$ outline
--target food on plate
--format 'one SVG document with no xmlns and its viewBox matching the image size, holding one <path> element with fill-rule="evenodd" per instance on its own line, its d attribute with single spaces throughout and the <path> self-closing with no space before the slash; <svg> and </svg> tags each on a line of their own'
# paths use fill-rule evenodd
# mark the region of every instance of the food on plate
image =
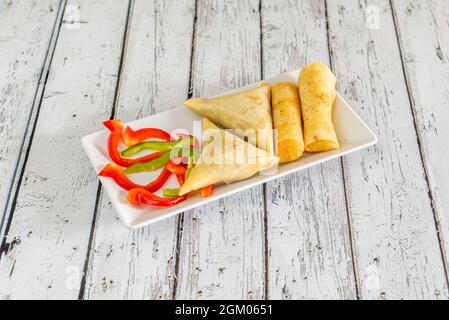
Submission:
<svg viewBox="0 0 449 320">
<path fill-rule="evenodd" d="M 129 190 L 135 188 L 143 188 L 151 192 L 155 192 L 161 188 L 172 174 L 170 170 L 165 167 L 164 168 L 156 179 L 144 186 L 136 184 L 129 179 L 126 175 L 124 169 L 114 163 L 108 163 L 102 170 L 99 174 L 99 176 L 112 178 L 115 182 L 123 188 Z"/>
<path fill-rule="evenodd" d="M 135 131 L 127 126 L 123 134 L 122 141 L 127 147 L 132 146 L 137 144 L 142 141 L 147 140 L 153 138 L 162 139 L 160 140 L 170 141 L 170 135 L 163 130 L 155 128 L 143 128 Z M 117 121 L 116 119 L 112 121 Z"/>
<path fill-rule="evenodd" d="M 182 196 L 168 197 L 161 197 L 142 188 L 136 188 L 128 191 L 128 201 L 133 204 L 140 205 L 142 204 L 156 206 L 172 206 L 177 204 L 187 199 L 187 195 Z"/>
<path fill-rule="evenodd" d="M 131 174 L 141 172 L 149 172 L 154 171 L 160 168 L 165 166 L 170 159 L 170 151 L 165 151 L 158 157 L 147 162 L 143 162 L 134 164 L 126 168 L 125 171 L 126 174 Z"/>
<path fill-rule="evenodd" d="M 259 87 L 235 94 L 211 98 L 194 98 L 184 102 L 187 107 L 203 116 L 203 141 L 201 151 L 198 139 L 191 135 L 178 133 L 173 136 L 161 129 L 155 128 L 145 128 L 134 130 L 126 126 L 119 120 L 109 120 L 104 122 L 105 127 L 109 129 L 108 151 L 111 162 L 102 169 L 99 176 L 113 179 L 119 186 L 128 191 L 128 201 L 133 204 L 141 204 L 157 206 L 172 206 L 186 200 L 191 191 L 200 190 L 201 197 L 210 197 L 213 193 L 214 185 L 223 183 L 227 184 L 245 179 L 274 166 L 279 162 L 284 163 L 298 159 L 304 151 L 315 152 L 331 150 L 339 147 L 332 120 L 332 109 L 336 96 L 336 78 L 327 67 L 319 63 L 314 63 L 301 70 L 298 80 L 298 86 L 290 82 L 280 82 L 271 86 L 261 81 Z M 157 178 L 145 184 L 137 184 L 126 175 L 134 173 L 160 170 Z M 171 175 L 175 175 L 179 188 L 164 187 Z M 273 138 L 273 125 L 277 132 L 276 144 L 279 157 L 274 155 Z"/>
<path fill-rule="evenodd" d="M 302 129 L 300 107 L 300 102 L 298 92 L 298 88 L 296 84 L 289 82 L 280 82 L 272 85 L 271 93 L 272 101 L 273 125 L 277 132 L 275 142 L 277 145 L 277 153 L 280 163 L 284 163 L 293 161 L 299 158 L 302 154 L 304 150 L 304 143 Z"/>
<path fill-rule="evenodd" d="M 271 113 L 270 98 L 270 86 L 262 82 L 260 86 L 240 93 L 212 98 L 194 98 L 187 100 L 184 104 L 193 111 L 221 126 L 228 129 L 236 129 L 235 133 L 241 137 L 246 137 L 249 142 L 270 153 L 273 153 L 272 121 Z"/>
<path fill-rule="evenodd" d="M 208 197 L 212 195 L 213 191 L 213 186 L 212 184 L 207 186 L 206 186 L 201 189 L 201 196 L 204 197 Z"/>
<path fill-rule="evenodd" d="M 154 150 L 163 151 L 171 149 L 177 147 L 194 147 L 195 142 L 193 136 L 188 136 L 184 137 L 180 137 L 179 139 L 170 141 L 156 141 L 152 140 L 148 141 L 144 141 L 131 146 L 125 150 L 121 152 L 121 155 L 128 157 L 140 152 L 147 150 Z"/>
<path fill-rule="evenodd" d="M 179 143 L 181 139 L 174 141 L 146 141 L 133 145 L 121 152 L 121 156 L 129 157 L 137 153 L 139 153 L 146 150 L 153 150 L 164 151 L 169 149 L 175 146 Z"/>
<path fill-rule="evenodd" d="M 129 166 L 125 169 L 125 173 L 129 174 L 141 172 L 150 172 L 160 168 L 164 166 L 170 159 L 174 159 L 178 157 L 189 157 L 193 156 L 197 151 L 194 149 L 182 147 L 178 148 L 173 148 L 165 151 L 158 157 L 149 161 L 145 162 L 139 162 Z"/>
<path fill-rule="evenodd" d="M 169 161 L 166 166 L 167 169 L 172 173 L 176 175 L 180 175 L 184 176 L 186 171 L 186 170 L 185 166 L 181 165 L 182 162 L 181 162 L 177 164 L 175 162 L 177 161 Z"/>
<path fill-rule="evenodd" d="M 161 193 L 166 197 L 161 197 L 155 194 L 167 181 L 172 174 L 176 175 L 177 181 L 181 187 L 184 182 L 188 163 L 194 163 L 193 157 L 198 157 L 198 141 L 194 136 L 183 134 L 176 134 L 179 138 L 175 140 L 167 133 L 161 129 L 153 128 L 145 128 L 135 131 L 124 127 L 120 120 L 108 120 L 103 123 L 111 131 L 108 141 L 108 150 L 110 158 L 113 162 L 106 165 L 99 174 L 98 176 L 112 178 L 119 186 L 128 191 L 128 201 L 134 204 L 144 204 L 156 206 L 170 206 L 178 204 L 186 199 L 187 195 L 179 196 L 179 188 L 165 189 Z M 145 185 L 139 185 L 130 180 L 126 175 L 130 173 L 145 171 L 153 171 L 159 168 L 163 168 L 157 178 Z M 154 153 L 135 159 L 125 158 L 146 150 L 158 150 L 163 151 Z M 121 153 L 118 149 L 121 142 L 130 147 Z M 160 139 L 163 141 L 157 140 L 144 141 L 153 138 Z M 121 167 L 127 167 L 125 170 Z"/>
<path fill-rule="evenodd" d="M 194 190 L 200 189 L 218 183 L 229 183 L 245 179 L 255 174 L 260 171 L 271 167 L 278 163 L 278 158 L 271 154 L 246 142 L 242 139 L 226 131 L 219 128 L 208 119 L 203 117 L 203 140 L 201 155 L 194 167 L 191 170 L 184 184 L 181 186 L 179 194 L 184 195 Z M 208 190 L 205 190 L 203 195 L 207 195 Z"/>
<path fill-rule="evenodd" d="M 180 188 L 164 188 L 162 191 L 163 196 L 166 197 L 172 197 L 179 196 L 179 192 Z"/>
<path fill-rule="evenodd" d="M 160 157 L 163 153 L 159 152 L 155 152 L 151 154 L 135 159 L 131 159 L 123 158 L 118 150 L 119 145 L 123 138 L 125 129 L 121 120 L 108 120 L 103 123 L 111 132 L 108 139 L 108 152 L 110 157 L 113 162 L 119 165 L 124 167 L 128 167 L 134 164 L 142 162 L 147 162 Z M 141 142 L 136 139 L 135 141 Z M 168 140 L 170 137 L 168 134 Z"/>
<path fill-rule="evenodd" d="M 316 152 L 332 150 L 339 148 L 339 145 L 332 121 L 332 112 L 333 104 L 336 98 L 336 77 L 329 68 L 320 63 L 313 63 L 302 69 L 299 76 L 299 89 L 301 104 L 301 111 L 304 125 L 303 129 L 304 137 L 305 150 L 309 152 Z"/>
</svg>

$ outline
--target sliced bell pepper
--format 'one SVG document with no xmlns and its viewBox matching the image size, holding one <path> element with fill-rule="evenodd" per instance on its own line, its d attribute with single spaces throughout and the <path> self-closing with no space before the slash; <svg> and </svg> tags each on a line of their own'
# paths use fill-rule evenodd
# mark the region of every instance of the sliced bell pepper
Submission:
<svg viewBox="0 0 449 320">
<path fill-rule="evenodd" d="M 130 166 L 125 170 L 126 175 L 127 174 L 152 171 L 163 166 L 172 158 L 176 158 L 180 156 L 194 156 L 195 152 L 198 153 L 198 151 L 193 149 L 185 148 L 172 148 L 172 149 L 165 151 L 160 157 L 147 162 L 140 162 Z"/>
<path fill-rule="evenodd" d="M 202 188 L 201 191 L 201 196 L 204 197 L 208 197 L 212 195 L 213 191 L 213 186 L 212 184 Z"/>
<path fill-rule="evenodd" d="M 162 151 L 167 150 L 175 146 L 179 143 L 180 143 L 181 139 L 174 141 L 147 141 L 139 143 L 130 147 L 123 151 L 122 151 L 121 155 L 124 156 L 128 157 L 133 155 L 137 153 L 148 149 Z"/>
<path fill-rule="evenodd" d="M 164 153 L 157 152 L 135 159 L 129 159 L 123 158 L 118 150 L 119 145 L 123 135 L 123 123 L 119 120 L 108 120 L 103 123 L 111 132 L 108 141 L 108 149 L 109 155 L 112 161 L 119 165 L 124 167 L 128 167 L 134 164 L 143 162 L 147 162 L 159 157 Z"/>
<path fill-rule="evenodd" d="M 166 165 L 168 161 L 169 163 L 170 157 L 170 153 L 169 151 L 165 151 L 161 156 L 150 161 L 141 163 L 137 163 L 132 165 L 125 169 L 125 173 L 127 174 L 131 174 L 141 172 L 148 172 L 153 171 Z"/>
<path fill-rule="evenodd" d="M 115 182 L 123 188 L 127 190 L 138 188 L 142 188 L 150 192 L 154 192 L 160 189 L 165 183 L 171 175 L 171 173 L 168 169 L 164 168 L 156 179 L 146 185 L 140 185 L 133 182 L 129 179 L 126 176 L 123 168 L 113 163 L 108 163 L 99 174 L 99 176 L 112 178 Z"/>
<path fill-rule="evenodd" d="M 181 187 L 184 184 L 185 180 L 185 175 L 183 174 L 178 174 L 176 175 L 178 183 Z"/>
<path fill-rule="evenodd" d="M 179 196 L 179 194 L 180 188 L 164 188 L 162 191 L 163 196 L 168 197 L 172 197 Z"/>
<path fill-rule="evenodd" d="M 131 189 L 128 193 L 128 201 L 134 204 L 139 204 L 137 205 L 143 204 L 157 206 L 172 206 L 177 204 L 187 199 L 187 195 L 172 197 L 161 197 L 154 194 L 144 189 L 140 188 Z"/>
<path fill-rule="evenodd" d="M 186 170 L 186 169 L 183 165 L 179 164 L 174 164 L 173 161 L 169 161 L 166 166 L 167 169 L 172 173 L 176 175 L 182 174 L 183 175 L 185 174 Z"/>
<path fill-rule="evenodd" d="M 186 168 L 181 164 L 175 164 L 172 160 L 167 163 L 167 164 L 165 168 L 172 173 L 176 175 L 178 183 L 181 187 L 184 184 L 185 180 L 185 176 Z M 162 192 L 164 196 L 170 196 L 168 197 L 178 196 L 180 188 L 176 188 L 170 189 L 171 188 L 166 188 L 162 190 Z M 174 160 L 179 159 L 179 157 L 174 159 Z"/>
<path fill-rule="evenodd" d="M 176 175 L 179 185 L 181 186 L 184 184 L 185 180 L 185 174 L 187 169 L 186 169 L 184 165 L 180 164 L 174 164 L 173 161 L 169 161 L 166 166 L 167 169 L 172 173 Z"/>
<path fill-rule="evenodd" d="M 171 135 L 163 130 L 155 128 L 146 128 L 140 129 L 135 131 L 129 127 L 126 127 L 123 135 L 122 140 L 125 145 L 129 147 L 137 144 L 141 142 L 149 139 L 154 138 L 160 139 L 166 141 L 171 141 Z"/>
<path fill-rule="evenodd" d="M 176 140 L 170 141 L 147 141 L 139 143 L 128 148 L 121 152 L 122 156 L 126 156 L 128 157 L 133 155 L 139 152 L 150 149 L 151 150 L 159 150 L 161 151 L 170 149 L 176 147 L 188 147 L 193 145 L 193 137 L 188 137 L 184 138 L 180 138 Z"/>
</svg>

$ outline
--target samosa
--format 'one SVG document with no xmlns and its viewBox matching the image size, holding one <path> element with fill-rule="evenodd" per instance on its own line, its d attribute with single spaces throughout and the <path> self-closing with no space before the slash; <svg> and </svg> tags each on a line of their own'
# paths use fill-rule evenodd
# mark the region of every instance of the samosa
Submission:
<svg viewBox="0 0 449 320">
<path fill-rule="evenodd" d="M 227 129 L 235 129 L 234 133 L 240 137 L 244 138 L 252 144 L 273 154 L 273 135 L 270 96 L 271 87 L 262 82 L 260 86 L 240 93 L 212 98 L 194 98 L 187 100 L 184 104 L 193 111 L 221 126 Z"/>
<path fill-rule="evenodd" d="M 212 184 L 225 183 L 229 183 L 245 179 L 257 173 L 262 170 L 269 169 L 278 163 L 278 157 L 252 145 L 227 131 L 221 129 L 206 118 L 203 118 L 203 143 L 200 157 L 195 166 L 194 166 L 180 190 L 180 196 L 190 192 Z"/>
</svg>

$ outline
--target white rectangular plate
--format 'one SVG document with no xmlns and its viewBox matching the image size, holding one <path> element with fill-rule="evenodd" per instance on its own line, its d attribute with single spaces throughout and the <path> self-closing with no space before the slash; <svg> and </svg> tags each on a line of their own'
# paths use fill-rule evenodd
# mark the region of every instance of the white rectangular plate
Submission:
<svg viewBox="0 0 449 320">
<path fill-rule="evenodd" d="M 133 228 L 141 227 L 161 220 L 185 211 L 260 184 L 309 167 L 356 151 L 374 144 L 378 141 L 374 134 L 341 96 L 337 95 L 333 111 L 333 121 L 340 145 L 340 149 L 332 151 L 319 153 L 304 153 L 302 157 L 294 162 L 280 165 L 273 175 L 257 175 L 242 181 L 216 187 L 211 197 L 203 198 L 198 194 L 191 195 L 187 200 L 173 207 L 162 207 L 140 206 L 131 205 L 127 200 L 127 192 L 117 185 L 112 179 L 100 177 L 103 186 L 110 199 L 113 206 L 126 226 Z M 180 106 L 171 110 L 131 122 L 127 124 L 134 130 L 146 127 L 154 127 L 163 129 L 171 133 L 182 128 L 192 133 L 194 120 L 199 121 L 201 117 L 184 106 Z M 83 137 L 82 144 L 97 174 L 110 161 L 107 150 L 108 131 L 104 130 Z M 265 81 L 271 84 L 284 81 L 297 82 L 299 70 L 269 78 Z M 145 184 L 154 179 L 159 172 L 152 173 L 141 173 L 132 175 L 131 179 L 137 183 Z M 241 91 L 260 85 L 259 82 L 221 94 L 223 95 Z M 178 187 L 176 179 L 172 176 L 166 184 L 166 187 Z"/>
</svg>

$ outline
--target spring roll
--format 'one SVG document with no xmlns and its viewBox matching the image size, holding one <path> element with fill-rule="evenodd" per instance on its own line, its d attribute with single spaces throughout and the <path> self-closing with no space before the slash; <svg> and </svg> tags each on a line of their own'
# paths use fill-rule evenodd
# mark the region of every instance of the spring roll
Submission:
<svg viewBox="0 0 449 320">
<path fill-rule="evenodd" d="M 339 145 L 332 121 L 332 110 L 336 95 L 336 78 L 330 69 L 320 63 L 313 63 L 302 69 L 299 76 L 299 90 L 301 102 L 301 110 L 304 126 L 304 138 L 305 150 L 309 152 L 317 152 L 338 149 Z"/>
<path fill-rule="evenodd" d="M 271 98 L 272 96 L 272 102 L 273 124 L 275 129 L 277 129 L 277 153 L 281 163 L 291 162 L 299 158 L 302 154 L 304 150 L 304 143 L 302 129 L 300 109 L 300 101 L 296 84 L 288 82 L 283 82 L 272 85 Z"/>
</svg>

